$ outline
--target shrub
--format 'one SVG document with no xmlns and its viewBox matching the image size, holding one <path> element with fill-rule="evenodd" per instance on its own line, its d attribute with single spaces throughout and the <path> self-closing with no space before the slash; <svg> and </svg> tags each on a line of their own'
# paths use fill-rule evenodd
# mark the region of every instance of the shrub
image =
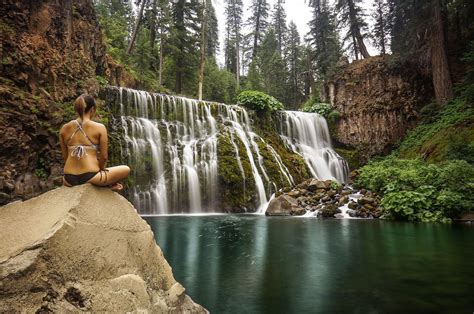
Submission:
<svg viewBox="0 0 474 314">
<path fill-rule="evenodd" d="M 462 160 L 453 160 L 438 164 L 429 164 L 418 159 L 410 160 L 399 159 L 391 156 L 382 160 L 374 161 L 360 169 L 360 174 L 356 180 L 356 186 L 363 187 L 379 192 L 383 197 L 381 204 L 385 211 L 390 213 L 395 219 L 417 221 L 437 221 L 444 222 L 455 217 L 463 210 L 472 210 L 474 202 L 474 166 Z"/>
<path fill-rule="evenodd" d="M 258 91 L 246 90 L 248 91 L 243 91 L 237 96 L 236 100 L 238 105 L 260 112 L 279 110 L 283 110 L 284 108 L 283 104 L 273 97 L 262 92 Z"/>
<path fill-rule="evenodd" d="M 330 105 L 331 104 L 314 102 L 313 99 L 309 99 L 304 105 L 301 111 L 313 113 L 317 113 L 322 116 L 326 118 L 327 118 L 329 114 L 333 111 L 333 107 Z"/>
</svg>

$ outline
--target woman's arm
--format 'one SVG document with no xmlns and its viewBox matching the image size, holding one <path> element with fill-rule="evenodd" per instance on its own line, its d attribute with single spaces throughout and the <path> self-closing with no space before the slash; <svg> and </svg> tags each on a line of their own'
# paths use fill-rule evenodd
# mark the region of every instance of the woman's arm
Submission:
<svg viewBox="0 0 474 314">
<path fill-rule="evenodd" d="M 99 166 L 101 170 L 105 169 L 108 158 L 108 136 L 106 127 L 104 125 L 100 125 L 99 146 L 100 150 L 99 159 Z"/>
<path fill-rule="evenodd" d="M 63 158 L 65 163 L 66 163 L 68 156 L 68 149 L 65 143 L 64 138 L 65 126 L 63 126 L 60 131 L 59 136 L 60 144 Z"/>
</svg>

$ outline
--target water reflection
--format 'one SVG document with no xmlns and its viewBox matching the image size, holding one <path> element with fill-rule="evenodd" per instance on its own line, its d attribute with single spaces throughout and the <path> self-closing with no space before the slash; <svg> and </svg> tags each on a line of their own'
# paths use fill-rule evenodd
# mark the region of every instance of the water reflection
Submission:
<svg viewBox="0 0 474 314">
<path fill-rule="evenodd" d="M 474 271 L 471 265 L 474 255 L 474 229 L 457 226 L 402 224 L 378 221 L 330 220 L 279 218 L 231 215 L 227 216 L 187 217 L 146 217 L 154 232 L 156 238 L 173 270 L 175 276 L 187 289 L 188 294 L 197 302 L 216 313 L 309 313 L 342 312 L 358 313 L 411 311 L 416 312 L 463 311 L 472 312 L 472 292 L 474 288 Z"/>
</svg>

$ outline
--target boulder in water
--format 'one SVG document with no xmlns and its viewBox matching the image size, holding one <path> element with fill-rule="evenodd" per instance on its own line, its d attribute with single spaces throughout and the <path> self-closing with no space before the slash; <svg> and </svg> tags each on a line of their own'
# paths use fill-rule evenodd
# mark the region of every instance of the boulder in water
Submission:
<svg viewBox="0 0 474 314">
<path fill-rule="evenodd" d="M 265 213 L 268 216 L 287 216 L 291 215 L 293 208 L 293 207 L 297 207 L 297 200 L 285 194 L 273 199 L 272 199 Z"/>
<path fill-rule="evenodd" d="M 24 202 L 15 202 L 0 208 L 0 312 L 75 312 L 79 311 L 96 312 L 185 312 L 206 313 L 205 309 L 191 300 L 185 293 L 185 289 L 174 279 L 171 268 L 156 243 L 151 229 L 126 199 L 106 188 L 99 188 L 88 184 L 70 188 L 62 187 Z"/>
</svg>

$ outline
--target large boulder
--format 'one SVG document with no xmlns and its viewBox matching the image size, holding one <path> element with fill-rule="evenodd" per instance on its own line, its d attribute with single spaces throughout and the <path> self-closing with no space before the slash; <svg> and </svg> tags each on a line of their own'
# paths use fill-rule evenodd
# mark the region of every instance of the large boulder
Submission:
<svg viewBox="0 0 474 314">
<path fill-rule="evenodd" d="M 268 216 L 288 216 L 292 214 L 293 208 L 298 206 L 297 201 L 297 200 L 285 194 L 271 200 L 265 213 Z"/>
<path fill-rule="evenodd" d="M 68 312 L 72 311 L 105 312 L 194 312 L 199 313 L 207 311 L 185 294 L 185 289 L 174 279 L 171 268 L 156 243 L 151 229 L 126 199 L 108 189 L 95 187 L 87 184 L 70 188 L 62 187 L 24 202 L 15 202 L 0 208 L 0 312 Z"/>
</svg>

